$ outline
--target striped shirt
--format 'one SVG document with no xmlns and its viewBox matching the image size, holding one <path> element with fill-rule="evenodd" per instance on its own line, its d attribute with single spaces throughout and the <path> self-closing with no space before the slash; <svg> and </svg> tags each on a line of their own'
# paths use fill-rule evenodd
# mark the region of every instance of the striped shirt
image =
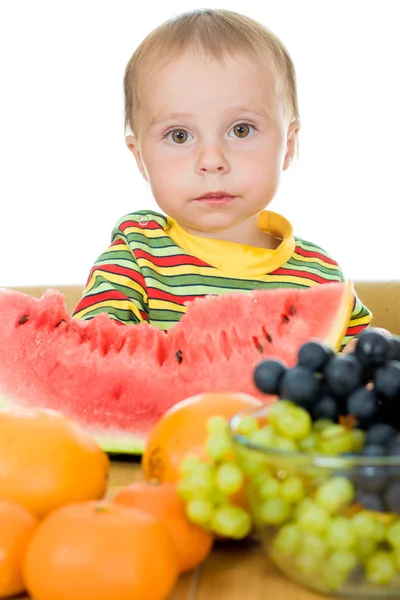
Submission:
<svg viewBox="0 0 400 600">
<path fill-rule="evenodd" d="M 269 211 L 264 211 L 258 216 L 259 229 L 279 239 L 279 245 L 274 251 L 225 241 L 199 237 L 188 233 L 175 221 L 157 212 L 144 210 L 129 214 L 120 219 L 113 231 L 110 246 L 96 261 L 91 269 L 82 297 L 74 312 L 74 318 L 89 319 L 101 312 L 106 312 L 114 319 L 123 324 L 145 322 L 164 330 L 171 328 L 186 311 L 188 302 L 199 296 L 223 294 L 232 291 L 250 291 L 256 289 L 291 288 L 306 288 L 323 283 L 344 280 L 340 267 L 321 247 L 293 236 L 292 226 L 282 215 Z M 352 315 L 343 345 L 368 325 L 371 319 L 370 312 L 355 295 Z"/>
</svg>

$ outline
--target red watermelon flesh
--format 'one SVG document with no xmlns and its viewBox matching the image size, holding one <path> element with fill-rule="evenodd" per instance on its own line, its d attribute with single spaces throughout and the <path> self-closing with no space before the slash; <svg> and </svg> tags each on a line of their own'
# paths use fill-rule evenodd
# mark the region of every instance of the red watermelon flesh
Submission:
<svg viewBox="0 0 400 600">
<path fill-rule="evenodd" d="M 50 290 L 38 299 L 10 290 L 0 290 L 0 406 L 25 405 L 46 407 L 61 411 L 82 424 L 97 438 L 104 449 L 113 452 L 137 453 L 142 450 L 148 433 L 160 416 L 174 404 L 192 395 L 206 391 L 230 390 L 248 393 L 266 399 L 256 389 L 252 380 L 253 367 L 264 357 L 279 357 L 289 365 L 295 364 L 298 348 L 308 339 L 319 339 L 337 348 L 345 333 L 353 303 L 351 284 L 331 283 L 302 290 L 282 289 L 246 293 L 238 292 L 198 299 L 192 302 L 180 322 L 166 333 L 147 324 L 121 327 L 103 313 L 88 321 L 80 321 L 69 316 L 63 297 L 58 291 Z"/>
</svg>

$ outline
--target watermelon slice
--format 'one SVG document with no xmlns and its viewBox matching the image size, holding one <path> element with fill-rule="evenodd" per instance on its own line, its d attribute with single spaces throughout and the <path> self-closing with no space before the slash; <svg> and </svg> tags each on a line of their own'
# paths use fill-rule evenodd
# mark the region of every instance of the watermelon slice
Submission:
<svg viewBox="0 0 400 600">
<path fill-rule="evenodd" d="M 353 291 L 350 283 L 331 283 L 306 289 L 277 289 L 247 293 L 239 292 L 197 299 L 191 303 L 179 323 L 166 333 L 147 324 L 121 327 L 103 313 L 88 321 L 80 321 L 69 316 L 63 297 L 57 290 L 49 290 L 39 299 L 11 290 L 0 290 L 0 406 L 26 405 L 47 407 L 62 411 L 88 429 L 106 451 L 112 452 L 141 453 L 148 433 L 164 411 L 182 399 L 204 391 L 238 391 L 260 396 L 251 380 L 254 367 L 264 357 L 279 357 L 289 365 L 295 364 L 298 348 L 309 339 L 324 341 L 337 349 L 344 336 L 353 305 Z"/>
</svg>

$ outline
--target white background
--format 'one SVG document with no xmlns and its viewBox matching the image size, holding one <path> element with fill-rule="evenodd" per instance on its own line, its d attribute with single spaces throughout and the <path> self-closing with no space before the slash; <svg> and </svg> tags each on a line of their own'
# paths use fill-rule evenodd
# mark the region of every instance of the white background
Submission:
<svg viewBox="0 0 400 600">
<path fill-rule="evenodd" d="M 133 0 L 0 0 L 0 285 L 84 283 L 92 262 L 108 245 L 112 228 L 117 219 L 131 210 L 156 207 L 124 144 L 122 79 L 125 65 L 138 43 L 154 27 L 174 14 L 203 6 L 194 1 L 140 2 Z M 282 187 L 271 208 L 283 213 L 293 222 L 296 234 L 323 246 L 339 261 L 347 277 L 359 279 L 398 279 L 399 185 L 400 34 L 398 29 L 400 4 L 397 0 L 239 0 L 208 2 L 205 6 L 240 11 L 263 22 L 285 42 L 297 67 L 302 126 L 299 158 L 294 168 L 284 176 Z"/>
</svg>

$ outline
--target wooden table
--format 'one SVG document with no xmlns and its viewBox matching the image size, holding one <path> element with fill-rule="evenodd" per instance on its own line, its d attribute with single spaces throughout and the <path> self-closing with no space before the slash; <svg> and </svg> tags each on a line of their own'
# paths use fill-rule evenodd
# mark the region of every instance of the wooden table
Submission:
<svg viewBox="0 0 400 600">
<path fill-rule="evenodd" d="M 309 591 L 283 577 L 273 565 L 269 563 L 260 546 L 254 541 L 221 544 L 216 544 L 210 556 L 197 570 L 181 577 L 172 595 L 169 600 L 221 600 L 225 599 L 234 600 L 327 600 L 327 596 L 323 596 Z M 117 489 L 134 481 L 142 479 L 140 464 L 129 459 L 124 461 L 113 460 L 109 483 L 109 494 L 111 497 Z M 27 596 L 18 598 L 20 600 L 30 600 Z"/>
</svg>

